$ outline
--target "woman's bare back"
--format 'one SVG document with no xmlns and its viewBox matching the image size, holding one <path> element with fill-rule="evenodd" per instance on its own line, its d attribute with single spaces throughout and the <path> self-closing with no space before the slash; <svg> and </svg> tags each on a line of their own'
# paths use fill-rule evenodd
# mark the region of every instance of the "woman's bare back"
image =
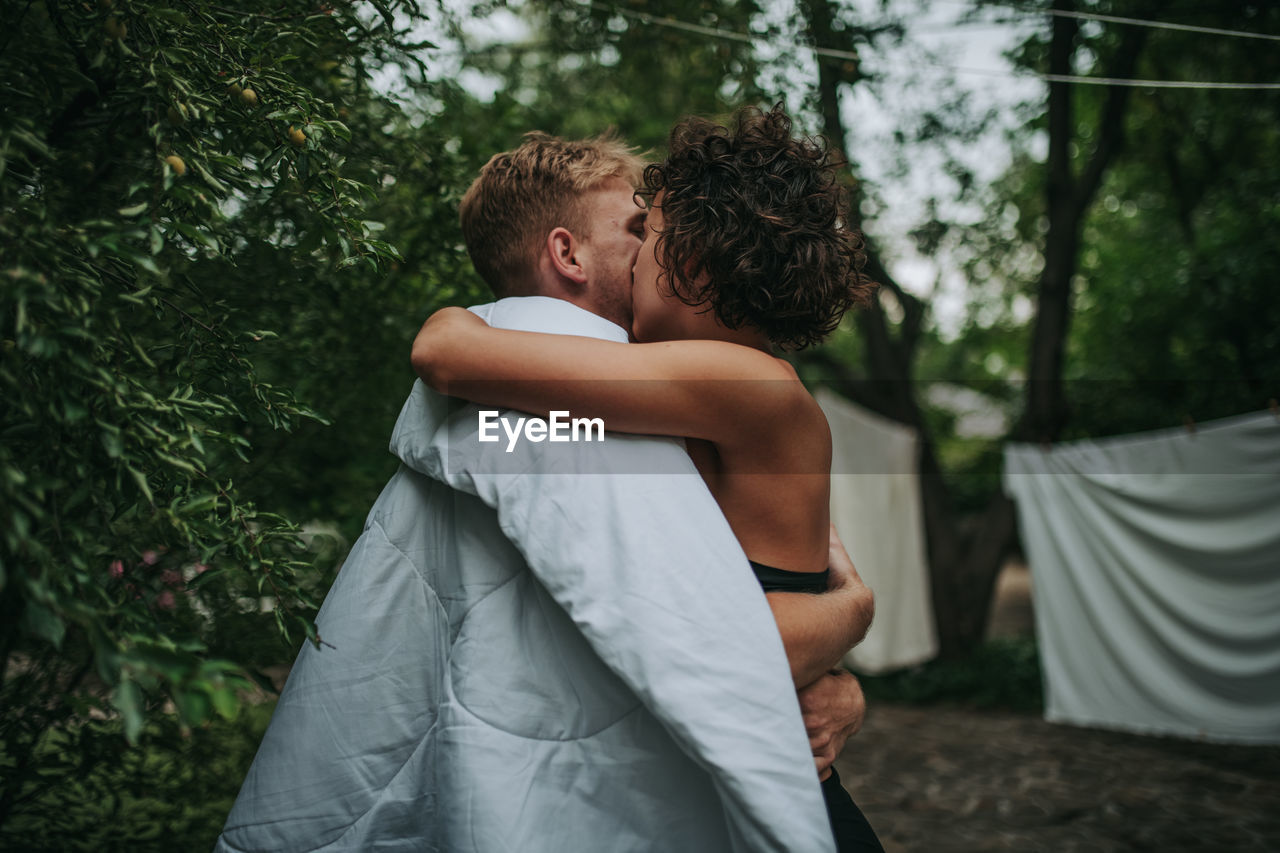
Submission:
<svg viewBox="0 0 1280 853">
<path fill-rule="evenodd" d="M 699 439 L 687 439 L 687 450 L 750 560 L 789 571 L 818 572 L 826 568 L 829 548 L 830 432 L 816 402 L 809 416 L 766 440 L 735 448 Z"/>
</svg>

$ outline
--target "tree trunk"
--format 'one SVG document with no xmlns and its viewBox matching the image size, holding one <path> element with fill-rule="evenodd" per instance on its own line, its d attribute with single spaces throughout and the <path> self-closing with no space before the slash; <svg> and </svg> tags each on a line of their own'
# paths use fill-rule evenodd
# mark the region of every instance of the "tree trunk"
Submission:
<svg viewBox="0 0 1280 853">
<path fill-rule="evenodd" d="M 1125 117 L 1132 89 L 1124 86 L 1110 88 L 1095 136 L 1098 141 L 1079 179 L 1073 175 L 1070 150 L 1075 137 L 1071 84 L 1063 81 L 1049 82 L 1048 115 L 1049 141 L 1047 195 L 1048 232 L 1045 239 L 1044 264 L 1038 287 L 1038 299 L 1028 362 L 1027 403 L 1023 420 L 1015 433 L 1020 439 L 1048 443 L 1058 439 L 1069 418 L 1069 406 L 1063 382 L 1066 346 L 1072 310 L 1072 282 L 1077 270 L 1079 245 L 1084 217 L 1096 196 L 1108 167 L 1123 145 Z M 1049 55 L 1050 75 L 1072 75 L 1072 58 L 1077 27 L 1076 19 L 1054 16 Z M 1104 77 L 1132 78 L 1147 29 L 1127 27 Z M 1073 12 L 1074 0 L 1054 0 L 1053 9 Z"/>
<path fill-rule="evenodd" d="M 902 307 L 904 317 L 895 336 L 878 299 L 856 317 L 866 350 L 866 369 L 871 381 L 855 379 L 847 368 L 818 353 L 808 358 L 822 367 L 832 386 L 855 402 L 914 428 L 919 436 L 921 497 L 934 613 L 942 656 L 961 657 L 982 641 L 995 580 L 1004 557 L 1013 543 L 1014 519 L 1011 502 L 999 495 L 982 515 L 979 524 L 969 532 L 963 531 L 936 455 L 935 445 L 917 403 L 913 374 L 915 349 L 925 310 L 923 303 L 900 287 L 881 262 L 873 246 L 868 244 L 867 273 L 884 287 Z M 819 56 L 819 98 L 825 134 L 834 149 L 844 153 L 850 148 L 839 108 L 839 85 L 850 78 L 833 61 Z M 821 48 L 834 46 L 834 10 L 828 0 L 805 0 L 804 11 L 814 43 Z M 848 214 L 850 222 L 861 227 L 860 201 L 855 182 Z"/>
<path fill-rule="evenodd" d="M 824 369 L 830 385 L 857 403 L 916 428 L 920 443 L 920 480 L 933 606 L 942 656 L 959 658 L 983 641 L 997 573 L 1015 540 L 1015 516 L 1012 501 L 998 493 L 969 526 L 956 513 L 935 450 L 935 443 L 918 409 L 912 362 L 925 306 L 897 285 L 869 243 L 867 272 L 901 304 L 904 316 L 895 336 L 879 300 L 858 315 L 858 325 L 865 345 L 867 380 L 857 378 L 847 368 L 818 353 L 806 358 Z M 1050 144 L 1048 194 L 1049 228 L 1029 358 L 1027 410 L 1014 435 L 1050 442 L 1059 435 L 1069 416 L 1062 379 L 1071 308 L 1071 283 L 1075 274 L 1082 221 L 1123 138 L 1124 121 L 1130 90 L 1119 86 L 1110 91 L 1095 135 L 1099 141 L 1079 181 L 1072 177 L 1070 147 L 1074 137 L 1070 83 L 1050 83 L 1049 106 Z M 839 107 L 839 85 L 851 79 L 831 60 L 818 56 L 818 97 L 827 139 L 842 154 L 850 150 Z M 802 0 L 802 10 L 815 46 L 849 49 L 836 43 L 834 6 L 827 0 Z M 1050 44 L 1050 73 L 1070 75 L 1076 28 L 1074 20 L 1055 16 Z M 1127 27 L 1106 76 L 1131 77 L 1146 30 Z M 855 180 L 848 217 L 851 223 L 862 226 Z M 1072 0 L 1054 0 L 1054 9 L 1071 11 Z M 839 34 L 848 40 L 849 27 Z"/>
</svg>

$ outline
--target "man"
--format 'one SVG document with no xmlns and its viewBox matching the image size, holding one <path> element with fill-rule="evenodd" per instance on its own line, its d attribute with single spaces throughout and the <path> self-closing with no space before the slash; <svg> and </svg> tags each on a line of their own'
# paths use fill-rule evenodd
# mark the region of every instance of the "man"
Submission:
<svg viewBox="0 0 1280 853">
<path fill-rule="evenodd" d="M 807 682 L 862 635 L 870 616 L 869 594 L 851 571 L 831 594 L 780 606 L 777 630 L 738 544 L 677 440 L 613 435 L 600 444 L 494 443 L 480 442 L 478 410 L 435 395 L 418 384 L 402 412 L 391 446 L 404 464 L 383 492 L 316 620 L 326 645 L 304 646 L 218 845 L 218 850 L 831 850 L 831 837 L 788 669 Z M 606 139 L 576 144 L 532 134 L 518 150 L 491 159 L 463 203 L 463 223 L 473 261 L 501 298 L 477 311 L 493 325 L 625 339 L 630 280 L 642 214 L 631 198 L 640 163 L 623 147 Z M 829 675 L 806 690 L 813 746 L 821 769 L 861 720 L 861 696 L 850 676 Z"/>
</svg>

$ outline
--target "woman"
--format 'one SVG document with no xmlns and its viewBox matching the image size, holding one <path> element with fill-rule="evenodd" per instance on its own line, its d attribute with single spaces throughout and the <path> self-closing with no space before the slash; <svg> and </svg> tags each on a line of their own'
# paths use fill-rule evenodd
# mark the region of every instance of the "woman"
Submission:
<svg viewBox="0 0 1280 853">
<path fill-rule="evenodd" d="M 823 592 L 828 585 L 830 437 L 825 417 L 788 362 L 772 355 L 773 347 L 796 349 L 818 342 L 836 327 L 847 308 L 868 298 L 873 286 L 862 273 L 861 237 L 842 221 L 843 200 L 834 164 L 821 144 L 791 137 L 791 119 L 777 106 L 772 111 L 743 110 L 731 131 L 700 119 L 687 119 L 673 130 L 668 159 L 645 169 L 642 195 L 649 201 L 644 238 L 633 271 L 633 344 L 493 329 L 464 309 L 442 309 L 427 321 L 414 344 L 414 368 L 432 388 L 479 402 L 542 414 L 566 408 L 575 416 L 601 418 L 609 431 L 685 436 L 689 453 L 731 526 L 767 592 Z M 832 775 L 824 785 L 841 849 L 880 849 L 869 827 L 840 830 L 841 809 L 857 811 L 850 801 L 832 806 L 832 795 L 847 796 Z"/>
</svg>

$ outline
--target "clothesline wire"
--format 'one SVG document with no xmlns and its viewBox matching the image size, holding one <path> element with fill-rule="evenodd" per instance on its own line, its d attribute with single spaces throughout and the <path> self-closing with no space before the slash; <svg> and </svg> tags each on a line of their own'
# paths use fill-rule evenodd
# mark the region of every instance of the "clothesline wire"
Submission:
<svg viewBox="0 0 1280 853">
<path fill-rule="evenodd" d="M 1234 90 L 1280 90 L 1280 83 L 1245 83 L 1202 81 L 1183 81 L 1095 77 L 1027 72 L 1020 74 L 997 69 L 980 69 L 934 62 L 928 64 L 951 69 L 961 73 L 1008 77 L 1030 76 L 1044 81 L 1103 86 L 1124 86 L 1144 88 Z M 660 26 L 707 36 L 754 44 L 775 44 L 761 34 L 753 34 L 696 24 L 669 17 L 660 17 L 648 13 L 590 2 L 591 6 L 612 11 L 623 16 L 636 19 L 647 25 Z M 856 61 L 860 58 L 858 52 L 813 46 L 806 48 L 819 56 Z"/>
<path fill-rule="evenodd" d="M 1280 42 L 1280 35 L 1239 30 L 1218 28 L 1095 13 L 1032 7 L 1023 4 L 991 2 L 987 6 L 996 6 L 1037 15 L 1041 14 L 1072 19 L 1095 21 L 1228 37 L 1260 39 Z M 952 5 L 970 5 L 966 0 L 941 0 Z"/>
</svg>

